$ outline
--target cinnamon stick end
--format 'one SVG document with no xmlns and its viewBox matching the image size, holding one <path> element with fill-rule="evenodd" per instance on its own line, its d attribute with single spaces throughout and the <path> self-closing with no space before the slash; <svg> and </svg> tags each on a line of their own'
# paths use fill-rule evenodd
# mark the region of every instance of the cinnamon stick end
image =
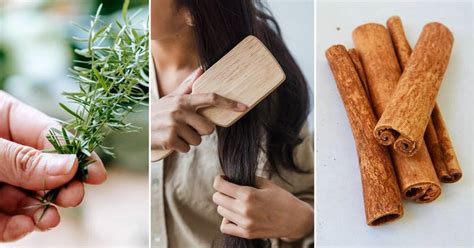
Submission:
<svg viewBox="0 0 474 248">
<path fill-rule="evenodd" d="M 447 33 L 448 35 L 448 37 L 451 43 L 454 41 L 454 37 L 452 33 L 448 27 L 441 23 L 437 22 L 429 22 L 431 23 L 427 23 L 423 28 L 424 29 L 437 29 L 441 31 L 439 32 Z"/>
<path fill-rule="evenodd" d="M 441 182 L 446 183 L 454 183 L 458 181 L 462 178 L 462 172 L 458 171 L 450 171 L 448 176 L 440 178 Z"/>
<path fill-rule="evenodd" d="M 462 178 L 462 172 L 457 170 L 450 170 L 448 173 L 439 177 L 440 181 L 444 183 L 454 183 L 458 181 Z"/>
<path fill-rule="evenodd" d="M 414 185 L 403 192 L 402 193 L 403 197 L 406 199 L 412 200 L 418 203 L 428 203 L 433 201 L 437 199 L 441 194 L 442 190 L 441 191 L 441 187 L 439 184 L 429 183 L 422 183 Z"/>
<path fill-rule="evenodd" d="M 386 223 L 394 221 L 402 217 L 403 213 L 401 212 L 393 212 L 395 213 L 391 213 L 383 215 L 379 217 L 375 218 L 367 223 L 370 226 L 377 226 L 382 225 Z"/>
<path fill-rule="evenodd" d="M 413 141 L 407 138 L 400 136 L 394 143 L 394 149 L 398 152 L 406 156 L 413 156 L 418 150 L 418 146 L 416 141 Z"/>
<path fill-rule="evenodd" d="M 374 136 L 380 145 L 388 146 L 394 143 L 395 140 L 398 135 L 394 130 L 384 126 L 379 126 L 381 127 L 376 127 L 374 131 Z"/>
<path fill-rule="evenodd" d="M 392 16 L 388 18 L 387 22 L 387 26 L 389 26 L 393 23 L 396 22 L 394 23 L 399 23 L 401 22 L 401 18 L 398 16 Z"/>
<path fill-rule="evenodd" d="M 366 29 L 372 30 L 375 29 L 381 29 L 386 30 L 384 25 L 377 23 L 368 23 L 361 25 L 357 27 L 353 30 L 352 35 L 353 37 L 357 35 L 358 33 L 365 32 Z"/>
</svg>

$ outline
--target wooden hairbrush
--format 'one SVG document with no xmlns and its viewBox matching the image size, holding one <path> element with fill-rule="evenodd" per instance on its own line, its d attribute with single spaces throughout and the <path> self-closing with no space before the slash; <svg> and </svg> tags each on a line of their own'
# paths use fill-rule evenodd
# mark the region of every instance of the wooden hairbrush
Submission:
<svg viewBox="0 0 474 248">
<path fill-rule="evenodd" d="M 217 125 L 223 127 L 228 127 L 232 125 L 278 87 L 286 78 L 284 73 L 281 67 L 275 58 L 259 39 L 253 36 L 247 36 L 231 50 L 207 70 L 194 82 L 191 94 L 202 93 L 215 93 L 225 97 L 243 103 L 249 107 L 245 112 L 237 112 L 232 110 L 214 107 L 210 107 L 199 109 L 198 113 L 210 120 Z M 165 158 L 173 152 L 173 150 L 159 150 L 151 149 L 151 161 L 158 161 Z"/>
</svg>

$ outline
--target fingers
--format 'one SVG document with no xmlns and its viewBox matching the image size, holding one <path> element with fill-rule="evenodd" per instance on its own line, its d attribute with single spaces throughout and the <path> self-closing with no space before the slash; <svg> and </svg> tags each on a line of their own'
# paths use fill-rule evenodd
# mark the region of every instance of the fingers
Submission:
<svg viewBox="0 0 474 248">
<path fill-rule="evenodd" d="M 2 228 L 6 228 L 4 227 L 6 217 L 24 216 L 18 219 L 14 219 L 18 229 L 27 231 L 20 231 L 13 236 L 23 237 L 19 234 L 23 234 L 23 236 L 32 231 L 35 227 L 39 230 L 47 230 L 59 225 L 60 217 L 56 207 L 50 206 L 41 219 L 44 210 L 44 206 L 41 206 L 39 201 L 27 195 L 22 191 L 15 187 L 10 185 L 4 185 L 0 187 L 0 197 L 3 201 L 0 201 L 0 212 L 7 216 L 2 219 L 0 216 L 0 239 L 1 241 Z M 25 228 L 29 222 L 32 224 L 33 228 Z"/>
<path fill-rule="evenodd" d="M 67 184 L 62 186 L 59 190 L 58 194 L 54 200 L 54 204 L 64 208 L 76 207 L 81 204 L 82 200 L 84 199 L 85 193 L 84 184 L 77 180 L 73 180 Z M 43 197 L 46 193 L 46 191 L 37 191 L 38 196 Z M 29 206 L 33 205 L 31 202 Z"/>
<path fill-rule="evenodd" d="M 212 199 L 215 204 L 236 213 L 241 213 L 241 207 L 238 206 L 240 205 L 238 201 L 230 197 L 219 192 L 215 192 L 213 195 Z"/>
<path fill-rule="evenodd" d="M 216 191 L 220 192 L 233 198 L 236 198 L 237 196 L 236 191 L 238 190 L 238 186 L 230 183 L 225 180 L 222 175 L 217 175 L 214 180 L 213 187 Z"/>
<path fill-rule="evenodd" d="M 195 74 L 193 77 L 186 80 L 178 86 L 178 88 L 173 91 L 170 95 L 177 95 L 190 94 L 192 90 L 192 87 L 195 81 L 203 74 L 204 70 L 201 68 L 199 68 L 195 73 Z"/>
<path fill-rule="evenodd" d="M 0 185 L 0 199 L 2 199 L 0 202 L 0 212 L 6 213 L 11 215 L 18 214 L 17 209 L 19 204 L 23 201 L 26 196 L 26 194 L 20 190 L 10 185 Z"/>
<path fill-rule="evenodd" d="M 15 98 L 0 90 L 0 138 L 4 138 L 16 143 L 35 148 L 39 150 L 52 147 L 46 137 L 47 134 L 52 127 L 59 128 L 61 127 L 57 121 L 43 113 L 21 102 Z M 107 176 L 104 166 L 97 154 L 93 153 L 92 158 L 97 161 L 97 162 L 88 166 L 89 171 L 86 183 L 93 184 L 98 184 L 102 183 L 106 180 Z M 25 116 L 28 116 L 28 121 L 25 121 Z"/>
<path fill-rule="evenodd" d="M 168 95 L 179 95 L 190 94 L 192 90 L 192 84 L 195 82 L 192 80 L 188 80 L 184 81 L 172 92 Z"/>
<path fill-rule="evenodd" d="M 44 231 L 51 229 L 55 227 L 59 224 L 60 220 L 60 216 L 58 211 L 55 206 L 51 205 L 47 208 L 46 213 L 44 206 L 39 205 L 40 202 L 32 197 L 26 196 L 19 204 L 17 209 L 16 214 L 22 214 L 28 216 L 33 220 L 37 230 Z"/>
<path fill-rule="evenodd" d="M 199 77 L 204 73 L 204 70 L 201 66 L 196 72 L 193 78 L 193 83 L 194 85 L 194 81 L 195 83 Z"/>
<path fill-rule="evenodd" d="M 183 121 L 188 125 L 198 132 L 198 134 L 202 136 L 206 135 L 210 135 L 214 130 L 215 126 L 211 121 L 204 117 L 194 112 L 187 112 L 187 114 L 183 115 Z"/>
<path fill-rule="evenodd" d="M 189 104 L 192 108 L 196 110 L 202 108 L 211 106 L 218 107 L 226 109 L 235 110 L 233 111 L 241 112 L 246 111 L 248 107 L 244 104 L 224 97 L 215 93 L 206 93 L 202 94 L 194 94 L 189 96 Z"/>
<path fill-rule="evenodd" d="M 174 136 L 174 138 L 165 146 L 169 149 L 176 150 L 183 153 L 187 153 L 190 149 L 190 146 L 178 136 Z"/>
<path fill-rule="evenodd" d="M 45 209 L 41 207 L 37 209 L 36 210 L 33 216 L 35 225 L 38 230 L 42 231 L 46 231 L 51 229 L 59 225 L 60 221 L 60 216 L 58 211 L 56 207 L 52 205 L 51 204 L 43 215 L 44 210 Z"/>
<path fill-rule="evenodd" d="M 223 217 L 223 221 L 221 225 L 221 232 L 231 235 L 244 238 L 254 238 L 262 234 L 259 230 L 258 221 L 259 214 L 254 211 L 259 205 L 257 204 L 260 198 L 258 189 L 250 187 L 237 185 L 225 180 L 223 176 L 217 176 L 214 181 L 213 187 L 217 192 L 213 194 L 213 201 L 217 206 L 217 212 Z M 263 180 L 262 183 L 266 183 Z"/>
<path fill-rule="evenodd" d="M 250 232 L 235 224 L 229 221 L 228 219 L 224 218 L 221 223 L 220 230 L 221 232 L 225 234 L 234 236 L 248 239 L 252 239 L 254 238 Z"/>
<path fill-rule="evenodd" d="M 88 174 L 88 175 L 84 183 L 96 185 L 101 184 L 107 179 L 107 173 L 103 163 L 98 155 L 94 152 L 91 156 L 90 159 L 95 161 L 95 162 L 87 166 Z"/>
<path fill-rule="evenodd" d="M 17 215 L 11 216 L 0 213 L 0 242 L 11 242 L 20 239 L 30 233 L 34 231 L 35 226 L 33 221 L 30 217 L 23 215 Z"/>
<path fill-rule="evenodd" d="M 222 175 L 218 175 L 220 176 L 216 176 L 214 181 L 213 186 L 215 190 L 222 193 L 235 199 L 241 199 L 245 201 L 249 196 L 254 189 L 255 188 L 234 184 L 225 180 Z"/>
<path fill-rule="evenodd" d="M 242 219 L 242 217 L 234 212 L 224 207 L 220 206 L 218 206 L 217 209 L 218 214 L 222 216 L 223 218 L 228 220 L 233 223 L 239 226 L 243 226 Z"/>
<path fill-rule="evenodd" d="M 0 138 L 0 181 L 22 188 L 35 191 L 51 189 L 56 188 L 70 181 L 74 176 L 78 166 L 76 156 L 70 155 L 43 153 L 33 148 L 26 146 L 17 144 L 13 142 Z"/>
<path fill-rule="evenodd" d="M 201 140 L 200 136 L 193 130 L 185 124 L 181 123 L 170 122 L 170 124 L 159 123 L 163 126 L 156 127 L 157 131 L 152 132 L 152 148 L 163 149 L 169 149 L 176 150 L 182 152 L 187 152 L 190 150 L 190 146 L 188 142 L 199 144 Z"/>
<path fill-rule="evenodd" d="M 181 124 L 185 124 L 189 125 L 195 129 L 200 135 L 207 135 L 212 133 L 214 129 L 214 125 L 211 121 L 197 113 L 196 113 L 194 108 L 190 107 L 189 102 L 189 96 L 180 96 L 169 100 L 162 103 L 160 107 L 164 109 L 159 109 L 153 113 L 153 118 L 158 118 L 157 120 L 152 122 L 152 130 L 163 130 Z"/>
<path fill-rule="evenodd" d="M 4 138 L 14 142 L 39 149 L 44 149 L 45 145 L 49 143 L 46 139 L 46 134 L 51 127 L 58 127 L 59 125 L 55 120 L 41 112 L 19 101 L 13 97 L 2 91 L 0 91 L 0 138 Z"/>
<path fill-rule="evenodd" d="M 188 144 L 193 145 L 195 146 L 200 144 L 202 140 L 200 135 L 193 130 L 187 125 L 180 125 L 176 128 L 178 129 L 177 131 L 182 140 L 183 140 Z"/>
<path fill-rule="evenodd" d="M 55 201 L 56 204 L 62 207 L 68 208 L 71 207 L 75 207 L 79 205 L 82 201 L 84 197 L 85 192 L 84 191 L 84 184 L 78 181 L 78 180 L 74 180 L 72 181 L 61 188 L 59 193 Z"/>
</svg>

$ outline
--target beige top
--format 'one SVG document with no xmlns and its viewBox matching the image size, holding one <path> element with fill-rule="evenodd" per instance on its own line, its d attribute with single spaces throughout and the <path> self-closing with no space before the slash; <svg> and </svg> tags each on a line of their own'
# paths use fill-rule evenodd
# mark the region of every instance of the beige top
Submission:
<svg viewBox="0 0 474 248">
<path fill-rule="evenodd" d="M 151 247 L 158 247 L 184 248 L 191 247 L 211 247 L 213 243 L 221 234 L 219 230 L 222 218 L 217 212 L 216 206 L 212 201 L 212 195 L 215 191 L 212 186 L 215 176 L 223 173 L 220 166 L 217 150 L 217 134 L 216 132 L 202 138 L 202 143 L 198 146 L 192 146 L 188 153 L 175 152 L 165 159 L 151 164 Z M 298 166 L 306 171 L 310 169 L 311 173 L 303 174 L 282 170 L 282 176 L 289 181 L 290 185 L 277 176 L 272 176 L 271 181 L 290 192 L 301 199 L 314 199 L 313 162 L 313 140 L 306 125 L 302 131 L 303 143 L 296 148 L 294 155 Z M 313 233 L 302 240 L 290 244 L 276 239 L 272 241 L 272 247 L 309 247 L 313 240 Z M 152 59 L 150 59 L 150 103 L 156 102 L 159 98 L 155 71 Z M 268 178 L 266 161 L 261 161 L 258 168 L 257 175 L 263 177 Z M 190 75 L 186 80 L 191 80 L 194 75 Z"/>
</svg>

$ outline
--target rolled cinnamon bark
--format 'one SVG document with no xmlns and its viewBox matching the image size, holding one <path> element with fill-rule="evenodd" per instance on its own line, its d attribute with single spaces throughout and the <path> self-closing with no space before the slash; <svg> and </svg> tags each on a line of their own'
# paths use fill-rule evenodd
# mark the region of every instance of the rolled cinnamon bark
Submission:
<svg viewBox="0 0 474 248">
<path fill-rule="evenodd" d="M 390 34 L 398 59 L 402 71 L 407 63 L 412 52 L 411 46 L 410 46 L 406 37 L 404 29 L 400 17 L 396 16 L 391 16 L 387 21 L 387 28 Z"/>
<path fill-rule="evenodd" d="M 436 105 L 433 110 L 431 117 L 433 122 L 434 128 L 436 131 L 446 167 L 449 175 L 452 178 L 447 178 L 444 182 L 450 183 L 458 181 L 462 176 L 462 171 L 459 164 L 451 139 L 450 139 L 446 124 L 443 118 L 440 110 L 438 106 Z"/>
<path fill-rule="evenodd" d="M 439 180 L 442 182 L 452 181 L 452 177 L 449 174 L 445 163 L 444 158 L 435 128 L 431 119 L 428 124 L 427 128 L 425 132 L 424 139 L 428 149 L 433 165 Z"/>
<path fill-rule="evenodd" d="M 400 66 L 403 70 L 407 63 L 412 51 L 407 39 L 405 33 L 401 19 L 397 16 L 391 16 L 387 21 L 387 28 L 390 34 L 398 59 Z M 439 143 L 436 131 L 430 118 L 426 131 L 425 129 L 424 139 L 426 144 L 434 167 L 439 180 L 442 181 L 447 181 L 451 180 L 451 176 L 449 175 L 447 170 Z"/>
<path fill-rule="evenodd" d="M 370 23 L 357 27 L 353 32 L 353 41 L 360 55 L 367 79 L 367 82 L 376 116 L 379 117 L 383 114 L 389 104 L 401 75 L 401 71 L 390 36 L 387 30 L 384 26 L 379 24 Z M 397 172 L 400 189 L 404 198 L 423 203 L 430 202 L 438 198 L 441 193 L 441 188 L 427 149 L 423 141 L 420 150 L 417 154 L 410 157 L 405 156 L 391 149 L 391 154 L 393 159 L 395 171 Z"/>
<path fill-rule="evenodd" d="M 399 81 L 396 90 L 391 98 L 390 102 L 378 122 L 373 133 L 382 144 L 383 134 L 389 131 L 395 137 L 397 137 L 393 144 L 395 150 L 408 156 L 413 156 L 419 149 L 423 141 L 424 133 L 429 121 L 431 112 L 435 104 L 436 97 L 446 69 L 448 64 L 452 48 L 453 41 L 453 37 L 448 28 L 439 23 L 430 23 L 425 25 L 413 52 Z"/>
<path fill-rule="evenodd" d="M 437 104 L 436 103 L 424 135 L 425 141 L 438 177 L 441 182 L 450 183 L 458 181 L 462 176 L 462 171 L 459 164 L 447 130 Z M 403 70 L 406 65 L 411 54 L 411 48 L 406 37 L 401 19 L 397 16 L 393 16 L 388 19 L 387 23 L 387 27 L 391 36 L 402 70 Z M 438 132 L 445 137 L 443 144 L 444 148 L 442 150 L 438 136 Z M 432 119 L 435 114 L 440 124 L 435 128 Z M 447 164 L 450 164 L 450 172 L 448 172 Z"/>
<path fill-rule="evenodd" d="M 373 226 L 379 225 L 400 218 L 403 214 L 403 208 L 400 195 L 400 191 L 397 184 L 396 178 L 389 155 L 385 147 L 379 145 L 372 133 L 373 128 L 375 127 L 376 119 L 356 70 L 350 56 L 343 45 L 336 45 L 329 48 L 325 53 L 335 79 L 336 84 L 344 104 L 353 134 L 359 159 L 359 164 L 361 176 L 364 200 L 366 219 L 368 225 Z"/>
<path fill-rule="evenodd" d="M 352 48 L 348 50 L 348 52 L 354 65 L 365 91 L 367 97 L 369 101 L 369 103 L 371 103 L 371 99 L 370 94 L 368 88 L 367 81 L 365 73 L 359 54 L 356 49 Z"/>
</svg>

